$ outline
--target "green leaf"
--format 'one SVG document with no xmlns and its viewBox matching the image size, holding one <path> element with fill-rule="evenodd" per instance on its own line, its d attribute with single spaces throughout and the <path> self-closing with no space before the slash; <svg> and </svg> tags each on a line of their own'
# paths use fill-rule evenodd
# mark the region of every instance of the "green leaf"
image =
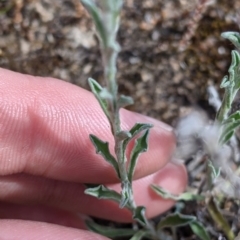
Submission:
<svg viewBox="0 0 240 240">
<path fill-rule="evenodd" d="M 136 123 L 131 129 L 129 132 L 130 132 L 131 136 L 132 137 L 130 137 L 125 140 L 124 139 L 123 145 L 123 149 L 125 150 L 127 145 L 131 139 L 133 139 L 136 135 L 145 130 L 147 130 L 151 128 L 152 127 L 154 126 L 152 124 L 140 123 Z"/>
<path fill-rule="evenodd" d="M 121 199 L 121 194 L 113 190 L 109 189 L 106 187 L 102 185 L 100 185 L 96 187 L 92 187 L 88 188 L 84 191 L 86 195 L 87 194 L 93 196 L 99 199 L 106 199 L 116 201 L 114 202 L 120 203 Z"/>
<path fill-rule="evenodd" d="M 236 48 L 240 49 L 240 33 L 236 32 L 232 32 L 228 31 L 230 32 L 225 32 L 221 34 L 222 37 L 229 40 L 234 44 Z"/>
<path fill-rule="evenodd" d="M 96 150 L 96 153 L 102 155 L 105 160 L 113 166 L 116 172 L 119 179 L 120 179 L 120 175 L 118 165 L 116 159 L 112 155 L 109 150 L 109 143 L 101 140 L 94 135 L 90 134 L 90 139 L 94 146 Z"/>
<path fill-rule="evenodd" d="M 175 214 L 170 214 L 158 223 L 157 230 L 167 227 L 178 227 L 187 225 L 196 220 L 196 217 L 187 215 L 185 215 L 178 213 L 173 213 Z"/>
<path fill-rule="evenodd" d="M 240 56 L 238 52 L 234 50 L 231 52 L 232 58 L 232 60 L 231 65 L 229 69 L 230 80 L 234 82 L 234 90 L 237 91 L 240 87 L 240 68 L 239 70 L 240 62 Z M 235 95 L 234 96 L 235 98 Z"/>
<path fill-rule="evenodd" d="M 208 167 L 209 167 L 211 171 L 212 177 L 213 180 L 219 177 L 221 172 L 221 167 L 217 168 L 211 163 L 213 162 L 209 160 L 208 163 Z"/>
<path fill-rule="evenodd" d="M 133 215 L 133 219 L 140 223 L 141 225 L 146 226 L 147 221 L 145 215 L 145 209 L 146 211 L 145 207 L 141 206 L 138 206 L 138 207 L 134 209 Z"/>
<path fill-rule="evenodd" d="M 88 220 L 88 221 L 85 222 L 88 229 L 92 231 L 100 234 L 112 239 L 112 238 L 121 237 L 128 237 L 134 235 L 136 232 L 137 231 L 132 229 L 126 228 L 116 228 L 103 226 Z"/>
<path fill-rule="evenodd" d="M 108 36 L 107 31 L 105 28 L 103 20 L 102 21 L 101 11 L 92 0 L 81 0 L 81 1 L 92 17 L 97 31 L 99 35 L 99 38 L 103 45 L 103 47 L 107 47 L 108 45 Z"/>
<path fill-rule="evenodd" d="M 117 102 L 118 106 L 118 108 L 122 108 L 128 106 L 128 105 L 132 105 L 134 102 L 132 98 L 132 97 L 127 96 L 123 95 L 120 95 L 120 97 Z"/>
<path fill-rule="evenodd" d="M 113 190 L 108 188 L 103 185 L 99 185 L 95 187 L 91 187 L 91 184 L 84 184 L 88 187 L 87 188 L 84 192 L 84 193 L 95 197 L 99 199 L 113 200 L 114 201 L 120 204 L 121 204 L 122 200 L 122 194 L 119 193 Z M 125 207 L 129 209 L 131 209 L 130 204 L 129 206 L 128 202 L 125 202 L 125 205 L 122 207 Z"/>
<path fill-rule="evenodd" d="M 141 230 L 137 232 L 129 239 L 132 240 L 141 240 L 144 236 L 148 235 L 148 232 L 145 230 Z"/>
<path fill-rule="evenodd" d="M 201 223 L 197 221 L 194 221 L 190 223 L 190 226 L 194 234 L 200 238 L 202 240 L 211 240 L 211 239 L 208 233 L 205 228 Z"/>
<path fill-rule="evenodd" d="M 228 117 L 227 119 L 222 122 L 222 125 L 225 125 L 231 123 L 235 121 L 240 120 L 240 112 L 238 109 L 237 111 L 233 113 L 229 116 Z"/>
<path fill-rule="evenodd" d="M 117 136 L 120 141 L 123 140 L 130 138 L 132 137 L 130 136 L 132 136 L 130 132 L 126 131 L 121 131 L 117 133 Z"/>
<path fill-rule="evenodd" d="M 129 166 L 128 169 L 128 178 L 131 184 L 133 178 L 134 172 L 136 165 L 138 159 L 140 154 L 147 151 L 148 145 L 148 138 L 149 130 L 146 130 L 146 131 L 142 136 L 138 138 L 135 142 L 134 148 L 133 148 L 131 153 Z"/>
<path fill-rule="evenodd" d="M 229 124 L 225 124 L 225 125 L 222 132 L 220 137 L 219 140 L 220 143 L 223 144 L 227 143 L 233 135 L 235 131 L 240 125 L 240 120 L 235 121 L 233 120 L 234 121 L 227 123 Z"/>
<path fill-rule="evenodd" d="M 93 79 L 92 78 L 88 78 L 88 83 L 91 89 L 91 90 L 97 99 L 101 107 L 108 119 L 110 119 L 110 115 L 108 111 L 108 104 L 106 100 L 107 99 L 102 98 L 100 95 L 103 90 L 103 89 L 99 83 Z"/>
<path fill-rule="evenodd" d="M 231 53 L 232 59 L 231 64 L 228 71 L 229 73 L 229 77 L 225 76 L 222 82 L 221 87 L 225 88 L 224 98 L 223 99 L 222 104 L 217 114 L 216 119 L 220 124 L 228 118 L 228 113 L 230 109 L 234 99 L 240 87 L 240 56 L 238 52 L 236 51 L 232 51 Z"/>
<path fill-rule="evenodd" d="M 183 193 L 179 195 L 175 195 L 170 193 L 161 187 L 157 185 L 153 184 L 152 183 L 151 187 L 155 192 L 163 198 L 167 199 L 171 199 L 175 201 L 181 201 L 179 200 L 186 201 L 199 200 L 203 200 L 204 198 L 203 196 L 195 194 L 188 192 Z"/>
<path fill-rule="evenodd" d="M 99 93 L 100 98 L 103 100 L 108 100 L 112 101 L 113 97 L 111 93 L 105 88 L 102 88 L 102 89 Z"/>
<path fill-rule="evenodd" d="M 229 79 L 228 81 L 228 76 L 224 76 L 220 85 L 220 88 L 225 88 L 229 86 L 230 84 Z"/>
<path fill-rule="evenodd" d="M 129 201 L 130 196 L 132 195 L 131 193 L 131 189 L 130 182 L 127 180 L 121 182 L 122 186 L 121 199 L 119 207 L 122 208 L 126 206 L 127 206 L 127 205 Z"/>
</svg>

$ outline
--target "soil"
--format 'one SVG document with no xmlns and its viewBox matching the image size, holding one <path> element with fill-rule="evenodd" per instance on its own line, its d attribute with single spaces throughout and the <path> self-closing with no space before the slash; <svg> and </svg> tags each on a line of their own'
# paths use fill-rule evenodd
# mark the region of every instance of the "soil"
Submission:
<svg viewBox="0 0 240 240">
<path fill-rule="evenodd" d="M 240 21 L 240 16 L 238 12 L 240 8 L 240 0 L 218 0 L 212 1 L 196 0 L 192 1 L 180 0 L 125 0 L 120 30 L 118 36 L 119 41 L 122 48 L 118 61 L 118 74 L 119 92 L 134 97 L 135 103 L 130 109 L 153 117 L 168 123 L 174 125 L 179 117 L 194 108 L 199 108 L 206 112 L 211 119 L 215 114 L 208 102 L 206 89 L 208 85 L 213 85 L 222 93 L 219 88 L 223 76 L 227 74 L 231 56 L 231 52 L 234 48 L 230 42 L 220 37 L 221 33 L 225 31 L 239 31 Z M 0 4 L 0 66 L 14 71 L 41 76 L 50 76 L 67 81 L 88 89 L 87 78 L 91 77 L 103 84 L 101 58 L 99 50 L 99 44 L 95 35 L 91 19 L 82 6 L 79 0 L 2 0 Z M 197 239 L 192 236 L 190 230 L 185 227 L 176 239 Z M 189 209 L 194 209 L 194 214 L 205 214 L 201 207 L 194 202 Z M 211 229 L 212 239 L 220 239 L 220 231 L 213 225 Z M 229 200 L 228 203 L 236 210 L 235 202 Z"/>
</svg>

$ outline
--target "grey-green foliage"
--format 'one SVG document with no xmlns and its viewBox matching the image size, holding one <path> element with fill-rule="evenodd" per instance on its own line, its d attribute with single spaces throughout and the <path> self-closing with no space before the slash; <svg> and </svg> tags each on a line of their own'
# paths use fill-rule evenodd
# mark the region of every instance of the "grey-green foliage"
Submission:
<svg viewBox="0 0 240 240">
<path fill-rule="evenodd" d="M 225 89 L 223 100 L 220 108 L 217 114 L 216 119 L 221 125 L 222 132 L 219 140 L 221 144 L 226 144 L 233 135 L 236 129 L 240 124 L 240 114 L 237 112 L 229 116 L 229 111 L 231 110 L 232 104 L 238 91 L 240 87 L 240 55 L 237 50 L 233 50 L 231 54 L 232 58 L 231 64 L 228 71 L 230 76 L 225 76 L 222 81 L 220 87 Z M 236 32 L 226 32 L 222 33 L 222 37 L 230 40 L 236 47 L 240 49 L 240 34 Z"/>
<path fill-rule="evenodd" d="M 133 219 L 143 226 L 143 230 L 121 229 L 117 229 L 101 226 L 92 222 L 87 222 L 87 226 L 93 231 L 97 232 L 109 237 L 126 236 L 132 236 L 131 240 L 138 240 L 144 237 L 152 239 L 161 239 L 164 235 L 163 230 L 166 226 L 174 228 L 188 224 L 196 235 L 202 240 L 211 240 L 204 226 L 198 221 L 196 217 L 184 215 L 178 212 L 169 215 L 160 221 L 156 228 L 149 221 L 145 215 L 145 206 L 136 206 L 133 196 L 132 183 L 137 162 L 141 153 L 147 151 L 149 130 L 153 126 L 145 123 L 137 123 L 128 131 L 122 130 L 121 127 L 119 109 L 134 103 L 131 97 L 118 94 L 118 87 L 116 81 L 116 60 L 120 47 L 116 39 L 116 35 L 119 27 L 120 13 L 123 2 L 122 0 L 101 0 L 97 1 L 91 0 L 81 0 L 84 5 L 92 17 L 100 42 L 104 68 L 104 75 L 106 87 L 102 87 L 93 79 L 89 78 L 89 84 L 92 91 L 99 103 L 107 119 L 108 119 L 115 142 L 114 153 L 110 153 L 109 143 L 91 134 L 90 138 L 96 150 L 96 153 L 101 155 L 108 163 L 112 165 L 121 183 L 122 189 L 121 194 L 102 185 L 87 188 L 85 193 L 98 198 L 112 200 L 118 203 L 120 207 L 127 207 L 132 213 Z M 232 51 L 232 62 L 229 71 L 229 76 L 225 76 L 220 87 L 225 88 L 225 95 L 220 109 L 217 115 L 216 119 L 221 125 L 221 134 L 219 142 L 223 145 L 229 140 L 240 123 L 240 112 L 234 113 L 229 117 L 228 114 L 235 96 L 240 87 L 240 72 L 239 68 L 240 62 L 240 57 L 238 51 Z M 178 196 L 170 194 L 159 186 L 152 185 L 152 189 L 163 198 L 169 198 L 176 201 L 183 201 L 202 200 L 202 196 L 197 195 L 190 193 L 184 193 Z M 238 49 L 240 45 L 240 34 L 235 32 L 228 32 L 221 35 L 230 40 Z M 126 150 L 128 145 L 131 140 L 136 140 L 130 155 L 130 160 L 126 156 Z M 212 172 L 214 168 L 209 167 Z M 129 161 L 128 168 L 126 162 Z"/>
<path fill-rule="evenodd" d="M 100 42 L 104 68 L 104 76 L 107 87 L 102 87 L 93 79 L 89 78 L 89 84 L 91 89 L 98 101 L 104 113 L 110 124 L 115 143 L 114 149 L 115 153 L 110 153 L 109 143 L 91 134 L 90 139 L 96 149 L 96 153 L 101 155 L 108 163 L 112 165 L 121 183 L 122 189 L 121 194 L 118 193 L 101 185 L 91 188 L 86 189 L 85 193 L 100 199 L 110 199 L 118 202 L 121 208 L 126 207 L 132 211 L 133 219 L 140 223 L 147 230 L 138 232 L 134 235 L 133 239 L 139 239 L 149 231 L 154 235 L 154 229 L 145 216 L 145 207 L 141 206 L 136 206 L 133 196 L 132 183 L 137 162 L 141 153 L 147 151 L 149 130 L 153 126 L 149 124 L 137 123 L 128 131 L 121 130 L 119 109 L 134 103 L 131 97 L 118 94 L 118 87 L 116 81 L 116 60 L 120 47 L 116 40 L 116 34 L 119 27 L 119 23 L 120 11 L 123 3 L 122 0 L 103 0 L 99 1 L 87 0 L 82 0 L 82 2 L 92 17 Z M 131 139 L 136 141 L 130 155 L 130 160 L 126 156 L 126 150 Z"/>
</svg>

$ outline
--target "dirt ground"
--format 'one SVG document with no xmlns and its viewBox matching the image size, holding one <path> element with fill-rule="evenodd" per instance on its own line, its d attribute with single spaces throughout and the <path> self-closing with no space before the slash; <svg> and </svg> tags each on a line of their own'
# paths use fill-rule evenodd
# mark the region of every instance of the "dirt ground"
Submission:
<svg viewBox="0 0 240 240">
<path fill-rule="evenodd" d="M 206 87 L 211 84 L 218 88 L 223 76 L 227 74 L 233 45 L 219 36 L 223 31 L 240 31 L 240 25 L 240 0 L 217 0 L 213 1 L 193 0 L 126 0 L 123 8 L 121 26 L 118 37 L 122 48 L 118 62 L 118 78 L 120 92 L 133 97 L 136 103 L 130 109 L 151 116 L 171 124 L 175 124 L 177 118 L 184 112 L 193 107 L 199 107 L 208 112 L 211 118 L 213 113 L 207 102 Z M 19 72 L 41 76 L 50 76 L 71 82 L 85 88 L 89 89 L 87 85 L 87 78 L 91 77 L 102 83 L 102 68 L 98 42 L 95 36 L 91 20 L 78 0 L 1 0 L 0 5 L 0 67 L 7 68 Z M 199 2 L 208 2 L 203 11 L 199 15 Z M 195 23 L 196 32 L 192 27 Z M 187 36 L 190 41 L 184 41 Z"/>
</svg>

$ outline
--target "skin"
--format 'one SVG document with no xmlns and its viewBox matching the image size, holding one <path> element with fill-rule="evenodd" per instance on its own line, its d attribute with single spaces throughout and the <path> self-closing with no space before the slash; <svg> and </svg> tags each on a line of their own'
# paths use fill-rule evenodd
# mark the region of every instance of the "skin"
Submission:
<svg viewBox="0 0 240 240">
<path fill-rule="evenodd" d="M 93 134 L 109 142 L 111 151 L 113 150 L 113 139 L 111 135 L 109 125 L 96 100 L 90 92 L 66 82 L 51 78 L 34 77 L 0 69 L 0 200 L 0 239 L 36 240 L 45 239 L 97 239 L 102 240 L 106 238 L 87 231 L 84 224 L 84 219 L 89 215 L 120 222 L 132 222 L 131 215 L 126 209 L 119 209 L 118 204 L 110 201 L 96 199 L 84 194 L 84 183 L 102 183 L 113 189 L 120 191 L 120 184 L 111 166 L 97 154 L 89 139 L 89 133 Z M 142 122 L 154 124 L 149 137 L 149 151 L 141 155 L 135 172 L 133 185 L 134 195 L 137 205 L 144 205 L 147 209 L 146 213 L 148 218 L 156 216 L 170 208 L 175 203 L 160 198 L 149 187 L 152 183 L 160 185 L 172 193 L 179 194 L 185 189 L 187 178 L 185 167 L 177 161 L 170 161 L 175 145 L 175 139 L 171 128 L 163 123 L 145 116 L 125 110 L 121 110 L 122 128 L 126 130 L 131 128 L 135 122 Z M 130 143 L 127 155 L 134 144 Z"/>
</svg>

